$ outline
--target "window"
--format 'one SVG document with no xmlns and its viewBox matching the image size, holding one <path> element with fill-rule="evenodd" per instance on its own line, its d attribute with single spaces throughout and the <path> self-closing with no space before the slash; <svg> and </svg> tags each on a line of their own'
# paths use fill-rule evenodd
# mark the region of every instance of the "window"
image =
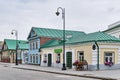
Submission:
<svg viewBox="0 0 120 80">
<path fill-rule="evenodd" d="M 32 30 L 31 34 L 31 38 L 32 37 L 36 35 L 35 31 Z"/>
<path fill-rule="evenodd" d="M 60 63 L 60 54 L 57 54 L 57 56 L 56 63 Z"/>
<path fill-rule="evenodd" d="M 32 55 L 30 55 L 30 61 L 32 64 Z"/>
<path fill-rule="evenodd" d="M 36 65 L 38 62 L 38 55 L 36 55 Z"/>
<path fill-rule="evenodd" d="M 36 40 L 36 49 L 38 49 L 38 42 Z"/>
<path fill-rule="evenodd" d="M 33 63 L 35 63 L 35 55 L 33 55 Z"/>
<path fill-rule="evenodd" d="M 84 53 L 80 51 L 78 51 L 78 60 L 80 61 L 84 61 Z"/>
<path fill-rule="evenodd" d="M 33 50 L 33 42 L 30 42 L 30 50 Z"/>
<path fill-rule="evenodd" d="M 33 51 L 35 49 L 35 45 L 33 41 Z"/>
<path fill-rule="evenodd" d="M 44 54 L 44 58 L 43 62 L 46 63 L 47 61 L 47 54 Z"/>
<path fill-rule="evenodd" d="M 110 52 L 105 52 L 105 62 L 113 62 L 114 64 L 114 53 Z"/>
<path fill-rule="evenodd" d="M 34 42 L 32 42 L 34 41 L 30 42 L 30 50 L 38 49 L 38 41 Z"/>
</svg>

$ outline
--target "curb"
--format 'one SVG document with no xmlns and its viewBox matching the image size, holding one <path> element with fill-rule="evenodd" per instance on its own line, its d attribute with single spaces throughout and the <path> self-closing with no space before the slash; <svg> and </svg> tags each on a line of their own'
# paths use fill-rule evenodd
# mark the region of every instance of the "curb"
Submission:
<svg viewBox="0 0 120 80">
<path fill-rule="evenodd" d="M 81 75 L 75 74 L 63 73 L 56 72 L 50 71 L 40 70 L 27 68 L 23 68 L 15 67 L 11 67 L 13 68 L 26 70 L 36 71 L 41 72 L 51 73 L 56 74 L 66 75 L 79 77 L 91 78 L 104 80 L 116 80 L 118 79 L 110 78 L 101 77 L 93 76 Z"/>
</svg>

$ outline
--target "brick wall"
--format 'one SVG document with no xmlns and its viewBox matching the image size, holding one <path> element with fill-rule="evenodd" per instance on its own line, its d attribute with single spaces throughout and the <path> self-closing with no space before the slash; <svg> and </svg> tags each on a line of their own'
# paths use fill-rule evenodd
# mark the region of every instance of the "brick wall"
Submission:
<svg viewBox="0 0 120 80">
<path fill-rule="evenodd" d="M 52 39 L 53 38 L 41 37 L 40 40 L 40 45 L 42 45 L 48 41 Z"/>
</svg>

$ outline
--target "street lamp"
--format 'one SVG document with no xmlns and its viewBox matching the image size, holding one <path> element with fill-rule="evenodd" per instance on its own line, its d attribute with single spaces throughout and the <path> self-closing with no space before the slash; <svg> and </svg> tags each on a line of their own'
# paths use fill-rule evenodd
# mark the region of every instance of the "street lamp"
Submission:
<svg viewBox="0 0 120 80">
<path fill-rule="evenodd" d="M 16 60 L 15 65 L 18 65 L 17 55 L 18 45 L 18 41 L 17 43 L 18 39 L 18 31 L 16 30 L 12 30 L 11 34 L 13 35 L 14 33 L 16 37 L 16 58 L 15 62 Z"/>
<path fill-rule="evenodd" d="M 59 14 L 59 9 L 63 10 L 62 11 L 62 15 L 63 23 L 63 65 L 62 70 L 66 70 L 65 61 L 65 8 L 59 7 L 57 9 L 56 15 L 59 16 L 60 12 Z"/>
</svg>

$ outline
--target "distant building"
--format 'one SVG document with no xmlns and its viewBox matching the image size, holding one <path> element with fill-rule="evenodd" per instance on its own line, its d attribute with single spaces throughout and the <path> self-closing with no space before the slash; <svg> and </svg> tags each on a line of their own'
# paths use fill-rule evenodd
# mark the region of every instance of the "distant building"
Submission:
<svg viewBox="0 0 120 80">
<path fill-rule="evenodd" d="M 3 43 L 4 42 L 0 41 L 0 62 L 1 60 L 2 55 L 1 57 L 2 51 L 1 52 L 2 48 Z"/>
<path fill-rule="evenodd" d="M 116 37 L 120 39 L 120 21 L 114 23 L 110 25 L 109 25 L 107 30 L 103 31 L 104 32 L 111 35 Z"/>
<path fill-rule="evenodd" d="M 10 39 L 4 39 L 4 42 L 2 48 L 1 60 L 2 62 L 6 62 L 15 63 L 16 55 L 16 40 Z M 28 60 L 28 42 L 23 40 L 19 40 L 17 41 L 18 45 L 17 58 L 19 63 L 26 63 Z"/>
</svg>

